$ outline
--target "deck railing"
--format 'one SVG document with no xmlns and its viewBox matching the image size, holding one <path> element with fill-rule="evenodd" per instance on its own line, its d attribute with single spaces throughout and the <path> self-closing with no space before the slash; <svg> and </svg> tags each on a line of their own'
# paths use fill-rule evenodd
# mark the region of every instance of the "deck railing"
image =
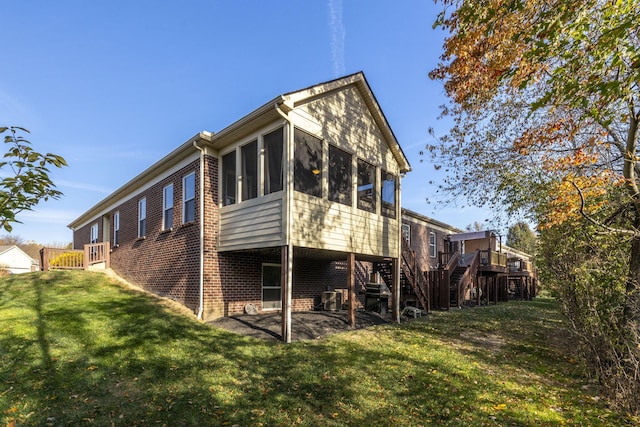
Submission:
<svg viewBox="0 0 640 427">
<path fill-rule="evenodd" d="M 100 243 L 86 244 L 82 250 L 65 249 L 57 248 L 42 248 L 40 251 L 40 264 L 42 272 L 56 269 L 69 270 L 87 270 L 92 268 L 105 269 L 110 267 L 110 247 L 109 242 L 102 242 Z"/>
<path fill-rule="evenodd" d="M 507 267 L 507 254 L 490 250 L 480 250 L 480 265 L 487 266 L 498 266 Z"/>
<path fill-rule="evenodd" d="M 528 272 L 532 271 L 532 263 L 528 260 L 517 258 L 512 258 L 508 260 L 509 272 Z"/>
</svg>

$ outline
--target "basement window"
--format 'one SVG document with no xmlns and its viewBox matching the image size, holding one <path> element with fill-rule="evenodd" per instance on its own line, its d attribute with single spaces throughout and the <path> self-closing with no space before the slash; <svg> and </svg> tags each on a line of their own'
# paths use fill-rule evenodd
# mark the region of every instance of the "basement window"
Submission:
<svg viewBox="0 0 640 427">
<path fill-rule="evenodd" d="M 265 264 L 262 265 L 262 309 L 265 310 L 281 309 L 282 303 L 281 269 L 281 264 Z"/>
</svg>

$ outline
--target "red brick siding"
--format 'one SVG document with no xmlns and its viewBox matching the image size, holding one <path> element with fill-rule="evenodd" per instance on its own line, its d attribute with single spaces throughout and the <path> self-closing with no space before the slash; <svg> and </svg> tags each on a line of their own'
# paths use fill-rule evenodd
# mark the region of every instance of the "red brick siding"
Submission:
<svg viewBox="0 0 640 427">
<path fill-rule="evenodd" d="M 116 207 L 109 214 L 111 229 L 109 234 L 113 240 L 113 214 L 119 210 L 120 217 L 119 246 L 112 248 L 111 264 L 113 269 L 124 278 L 157 294 L 169 297 L 196 311 L 199 306 L 199 275 L 200 257 L 199 222 L 200 208 L 199 204 L 200 184 L 199 160 L 190 164 Z M 205 156 L 204 276 L 204 306 L 205 316 L 233 315 L 242 313 L 247 303 L 252 303 L 261 310 L 262 292 L 262 263 L 280 264 L 280 247 L 258 252 L 231 252 L 217 253 L 216 246 L 219 230 L 218 193 L 218 159 L 210 156 Z M 294 257 L 292 300 L 293 311 L 311 310 L 320 304 L 322 292 L 328 288 L 347 293 L 346 262 L 334 262 Z M 196 193 L 196 221 L 182 225 L 182 178 L 195 171 Z M 174 185 L 173 229 L 162 231 L 163 188 L 170 183 Z M 91 224 L 99 223 L 99 241 L 103 239 L 102 218 L 98 218 L 74 232 L 74 246 L 80 248 L 89 241 Z M 147 200 L 147 231 L 144 239 L 138 239 L 138 201 L 144 196 Z M 367 267 L 362 263 L 356 263 L 356 291 L 363 290 L 366 279 Z M 358 299 L 357 306 L 363 306 Z"/>
<path fill-rule="evenodd" d="M 445 252 L 449 249 L 445 247 L 445 240 L 446 234 L 442 231 L 429 227 L 425 224 L 405 218 L 404 217 L 402 223 L 410 225 L 410 248 L 416 252 L 416 258 L 424 271 L 436 268 L 437 266 L 438 260 L 437 256 L 438 252 Z M 436 233 L 436 257 L 432 258 L 429 253 L 429 236 L 430 232 Z"/>
<path fill-rule="evenodd" d="M 199 207 L 197 203 L 199 191 L 199 161 L 195 161 L 116 207 L 109 214 L 110 218 L 116 211 L 120 212 L 119 246 L 112 248 L 111 265 L 115 272 L 133 283 L 160 295 L 167 296 L 194 310 L 198 308 L 199 288 Z M 182 178 L 192 172 L 196 173 L 196 221 L 182 225 Z M 162 231 L 163 188 L 170 183 L 174 185 L 173 230 Z M 138 239 L 138 201 L 146 196 L 146 235 L 144 239 Z M 74 232 L 74 247 L 81 247 L 89 241 L 90 226 L 97 221 L 94 221 Z M 102 218 L 99 218 L 99 242 L 103 239 Z M 110 240 L 113 240 L 113 221 L 111 220 Z"/>
</svg>

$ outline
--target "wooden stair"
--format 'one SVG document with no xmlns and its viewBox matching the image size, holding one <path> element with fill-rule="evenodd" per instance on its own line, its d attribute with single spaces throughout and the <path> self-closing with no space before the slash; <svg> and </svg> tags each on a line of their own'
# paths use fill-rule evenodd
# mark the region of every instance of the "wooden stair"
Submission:
<svg viewBox="0 0 640 427">
<path fill-rule="evenodd" d="M 416 259 L 415 252 L 410 247 L 406 239 L 402 235 L 402 251 L 401 270 L 409 285 L 416 297 L 423 310 L 429 312 L 430 308 L 428 284 L 427 280 Z"/>
<path fill-rule="evenodd" d="M 468 255 L 459 256 L 457 263 L 453 267 L 450 273 L 450 281 L 449 285 L 450 293 L 450 307 L 461 307 L 463 302 L 465 288 L 471 283 L 476 275 L 480 261 L 480 252 L 476 252 L 474 256 Z"/>
<path fill-rule="evenodd" d="M 415 253 L 411 250 L 407 241 L 403 235 L 402 240 L 402 258 L 400 263 L 401 267 L 401 281 L 400 285 L 404 295 L 411 294 L 415 296 L 422 309 L 428 312 L 430 309 L 428 282 L 424 274 L 416 260 Z M 390 263 L 374 263 L 374 271 L 378 272 L 382 278 L 390 288 L 393 283 L 393 274 Z"/>
</svg>

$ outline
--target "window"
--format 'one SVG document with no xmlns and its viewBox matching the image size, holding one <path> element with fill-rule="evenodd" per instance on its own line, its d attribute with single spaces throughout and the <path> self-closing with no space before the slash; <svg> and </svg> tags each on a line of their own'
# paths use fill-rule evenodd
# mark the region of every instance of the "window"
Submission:
<svg viewBox="0 0 640 427">
<path fill-rule="evenodd" d="M 437 257 L 436 256 L 436 233 L 430 231 L 429 236 L 429 256 L 433 258 Z"/>
<path fill-rule="evenodd" d="M 236 183 L 236 152 L 232 151 L 222 157 L 222 202 L 223 206 L 231 205 L 236 203 L 236 192 L 237 188 Z"/>
<path fill-rule="evenodd" d="M 319 139 L 296 128 L 294 132 L 294 190 L 318 197 L 322 197 L 322 140 Z"/>
<path fill-rule="evenodd" d="M 280 309 L 282 300 L 281 287 L 281 268 L 280 264 L 262 264 L 262 306 L 263 310 L 274 309 Z"/>
<path fill-rule="evenodd" d="M 119 240 L 120 220 L 120 215 L 119 211 L 113 214 L 113 224 L 114 230 L 113 239 L 113 243 L 114 247 L 119 245 Z"/>
<path fill-rule="evenodd" d="M 350 154 L 333 146 L 329 145 L 329 191 L 328 198 L 332 201 L 351 206 L 352 204 L 352 158 Z"/>
<path fill-rule="evenodd" d="M 283 127 L 267 134 L 263 138 L 263 142 L 265 154 L 264 163 L 264 195 L 283 190 L 283 156 L 284 152 L 283 147 Z"/>
<path fill-rule="evenodd" d="M 254 141 L 241 147 L 242 189 L 242 200 L 249 200 L 257 197 L 258 183 L 257 152 L 257 141 Z"/>
<path fill-rule="evenodd" d="M 394 175 L 383 170 L 381 172 L 382 181 L 381 194 L 381 211 L 382 215 L 392 218 L 396 218 L 396 197 L 395 193 L 396 185 L 396 179 Z"/>
<path fill-rule="evenodd" d="M 142 237 L 146 236 L 146 198 L 141 198 L 138 203 L 138 238 L 142 238 Z"/>
<path fill-rule="evenodd" d="M 98 242 L 98 223 L 96 223 L 92 225 L 90 229 L 90 243 L 93 244 Z"/>
<path fill-rule="evenodd" d="M 195 173 L 192 173 L 183 177 L 183 187 L 182 191 L 183 195 L 183 215 L 182 213 L 183 224 L 186 223 L 191 222 L 195 220 Z"/>
<path fill-rule="evenodd" d="M 170 184 L 163 188 L 163 230 L 167 230 L 173 227 L 173 184 Z"/>
<path fill-rule="evenodd" d="M 409 224 L 402 224 L 401 227 L 402 236 L 403 236 L 409 246 L 410 246 L 411 242 L 411 228 Z"/>
<path fill-rule="evenodd" d="M 360 209 L 371 212 L 375 212 L 376 208 L 376 168 L 372 165 L 362 160 L 358 159 L 358 163 L 357 168 L 358 168 L 357 197 L 357 207 Z"/>
</svg>

